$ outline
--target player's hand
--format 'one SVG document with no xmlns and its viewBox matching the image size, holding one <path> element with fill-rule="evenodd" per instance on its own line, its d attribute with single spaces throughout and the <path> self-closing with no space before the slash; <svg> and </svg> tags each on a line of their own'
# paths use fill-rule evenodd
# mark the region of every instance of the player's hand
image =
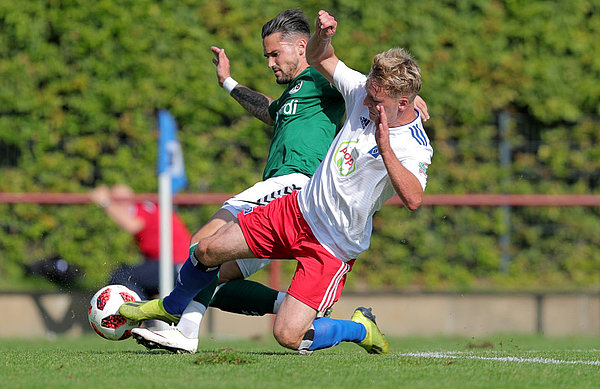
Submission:
<svg viewBox="0 0 600 389">
<path fill-rule="evenodd" d="M 379 121 L 376 125 L 376 130 L 375 135 L 379 153 L 380 155 L 390 149 L 389 133 L 389 129 L 387 117 L 384 106 L 382 104 L 378 104 L 376 107 L 379 113 Z"/>
<path fill-rule="evenodd" d="M 99 205 L 108 203 L 111 199 L 110 193 L 110 189 L 106 186 L 102 185 L 90 191 L 89 196 L 90 201 L 91 201 Z"/>
<path fill-rule="evenodd" d="M 230 76 L 230 63 L 228 58 L 225 53 L 225 49 L 219 48 L 220 47 L 211 46 L 211 49 L 215 56 L 212 61 L 216 66 L 216 71 L 218 79 L 219 85 L 222 86 L 224 81 Z"/>
<path fill-rule="evenodd" d="M 417 95 L 414 100 L 414 105 L 416 109 L 420 112 L 422 121 L 425 122 L 430 118 L 426 102 L 419 96 Z"/>
<path fill-rule="evenodd" d="M 325 40 L 331 39 L 336 32 L 337 22 L 334 17 L 324 10 L 320 10 L 318 14 L 315 33 L 322 39 Z"/>
</svg>

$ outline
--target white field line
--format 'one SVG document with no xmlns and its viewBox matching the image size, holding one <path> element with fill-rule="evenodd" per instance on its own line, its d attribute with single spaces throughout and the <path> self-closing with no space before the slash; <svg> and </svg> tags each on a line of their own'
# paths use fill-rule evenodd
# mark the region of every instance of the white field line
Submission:
<svg viewBox="0 0 600 389">
<path fill-rule="evenodd" d="M 440 359 L 460 359 L 483 360 L 506 362 L 527 363 L 534 363 L 563 365 L 583 365 L 600 366 L 600 360 L 591 361 L 581 360 L 565 360 L 546 358 L 528 358 L 508 356 L 502 357 L 490 357 L 470 355 L 466 355 L 460 352 L 419 352 L 417 353 L 401 353 L 400 356 L 409 357 Z"/>
</svg>

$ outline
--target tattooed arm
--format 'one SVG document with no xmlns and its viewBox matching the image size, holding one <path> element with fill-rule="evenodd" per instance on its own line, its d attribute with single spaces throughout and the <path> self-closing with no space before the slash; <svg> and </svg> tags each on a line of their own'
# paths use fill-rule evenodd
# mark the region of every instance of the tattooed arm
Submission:
<svg viewBox="0 0 600 389">
<path fill-rule="evenodd" d="M 253 90 L 236 82 L 230 78 L 230 63 L 224 49 L 212 45 L 211 49 L 216 57 L 212 60 L 216 67 L 219 84 L 225 88 L 238 103 L 250 113 L 268 125 L 275 125 L 269 114 L 268 110 L 269 106 L 274 100 L 263 94 Z M 223 86 L 229 82 L 232 84 Z"/>
<path fill-rule="evenodd" d="M 237 84 L 235 88 L 231 92 L 231 96 L 244 108 L 250 113 L 265 123 L 272 126 L 274 123 L 268 111 L 269 105 L 275 100 L 263 94 L 240 84 Z"/>
</svg>

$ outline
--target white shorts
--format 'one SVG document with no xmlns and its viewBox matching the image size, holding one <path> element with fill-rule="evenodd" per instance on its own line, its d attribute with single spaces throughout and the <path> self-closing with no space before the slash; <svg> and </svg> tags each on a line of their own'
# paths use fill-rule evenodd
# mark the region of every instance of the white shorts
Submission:
<svg viewBox="0 0 600 389">
<path fill-rule="evenodd" d="M 232 197 L 223 204 L 222 208 L 230 212 L 235 216 L 240 212 L 259 206 L 263 206 L 267 204 L 271 201 L 295 190 L 299 190 L 305 185 L 309 178 L 307 175 L 297 173 L 285 175 L 270 178 L 264 181 L 260 181 L 251 187 Z M 240 259 L 236 261 L 245 279 L 246 278 L 269 264 L 273 260 L 265 259 L 248 258 L 246 259 Z"/>
</svg>

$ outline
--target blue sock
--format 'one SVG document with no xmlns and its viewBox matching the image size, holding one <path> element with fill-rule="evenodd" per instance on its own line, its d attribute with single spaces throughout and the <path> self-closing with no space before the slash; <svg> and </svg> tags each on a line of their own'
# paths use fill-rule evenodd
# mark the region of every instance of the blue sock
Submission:
<svg viewBox="0 0 600 389">
<path fill-rule="evenodd" d="M 205 271 L 199 268 L 195 267 L 191 259 L 193 254 L 191 254 L 179 271 L 174 290 L 169 295 L 164 298 L 163 303 L 165 310 L 171 314 L 181 314 L 185 309 L 189 303 L 202 289 L 210 284 L 213 279 L 217 277 L 220 266 L 209 271 Z M 198 267 L 204 267 L 200 263 Z"/>
<path fill-rule="evenodd" d="M 314 334 L 311 345 L 304 343 L 308 340 L 306 334 L 300 348 L 307 347 L 308 350 L 316 350 L 331 347 L 337 345 L 342 341 L 359 342 L 363 340 L 366 336 L 366 328 L 362 324 L 347 320 L 339 320 L 324 317 L 316 319 L 313 323 Z M 310 330 L 306 333 L 310 338 Z"/>
</svg>

